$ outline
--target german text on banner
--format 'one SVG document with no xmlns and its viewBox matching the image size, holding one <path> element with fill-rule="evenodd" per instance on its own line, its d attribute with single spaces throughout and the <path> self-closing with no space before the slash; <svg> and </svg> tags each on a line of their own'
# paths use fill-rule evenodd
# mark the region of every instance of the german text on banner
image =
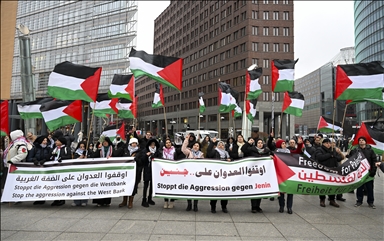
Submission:
<svg viewBox="0 0 384 241">
<path fill-rule="evenodd" d="M 359 152 L 347 159 L 340 167 L 330 168 L 324 166 L 320 163 L 301 155 L 294 155 L 282 153 L 275 153 L 275 166 L 279 166 L 278 162 L 284 162 L 294 173 L 294 175 L 282 182 L 279 182 L 280 191 L 292 194 L 321 195 L 330 195 L 346 193 L 350 192 L 364 184 L 364 183 L 373 179 L 369 175 L 370 165 L 366 158 Z M 276 172 L 280 173 L 277 168 Z"/>
<path fill-rule="evenodd" d="M 152 164 L 153 190 L 154 197 L 184 198 L 193 199 L 235 199 L 258 198 L 273 196 L 277 196 L 279 191 L 274 164 L 273 160 L 269 157 L 264 158 L 246 158 L 231 162 L 207 159 L 186 159 L 179 161 L 171 161 L 160 159 L 155 159 Z"/>
<path fill-rule="evenodd" d="M 81 159 L 63 160 L 62 163 L 46 162 L 43 167 L 33 165 L 33 163 L 18 163 L 10 166 L 1 202 L 29 201 L 48 200 L 68 200 L 89 199 L 109 197 L 128 196 L 132 194 L 135 182 L 136 168 L 136 164 L 130 156 L 123 158 L 115 158 Z"/>
</svg>

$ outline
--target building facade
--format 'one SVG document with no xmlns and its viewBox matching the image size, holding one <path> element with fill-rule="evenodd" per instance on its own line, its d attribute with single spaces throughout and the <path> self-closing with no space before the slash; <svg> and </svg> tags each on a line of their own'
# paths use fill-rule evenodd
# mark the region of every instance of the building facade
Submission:
<svg viewBox="0 0 384 241">
<path fill-rule="evenodd" d="M 139 122 L 141 128 L 153 130 L 156 134 L 164 133 L 165 119 L 169 130 L 198 129 L 199 123 L 201 128 L 219 130 L 223 138 L 227 137 L 229 129 L 241 129 L 241 118 L 234 119 L 230 114 L 218 114 L 218 81 L 224 81 L 229 84 L 240 93 L 240 106 L 244 112 L 245 76 L 247 68 L 253 64 L 263 67 L 263 74 L 259 79 L 263 92 L 259 97 L 257 107 L 257 114 L 253 123 L 253 127 L 261 132 L 269 133 L 273 116 L 277 128 L 282 105 L 283 94 L 279 93 L 274 94 L 275 101 L 272 105 L 271 76 L 271 59 L 294 59 L 293 1 L 289 0 L 215 1 L 172 1 L 168 7 L 155 21 L 154 46 L 154 54 L 183 58 L 183 88 L 181 92 L 165 87 L 164 89 L 166 117 L 162 108 L 152 109 L 151 105 L 155 88 L 152 80 L 146 79 L 138 80 L 136 84 L 136 92 L 139 97 Z M 199 116 L 198 97 L 198 92 L 203 92 L 207 111 Z M 292 135 L 287 127 L 289 122 L 285 121 L 283 134 Z"/>
<path fill-rule="evenodd" d="M 384 66 L 384 1 L 355 1 L 354 5 L 355 31 L 355 35 L 356 63 L 364 63 L 374 61 L 382 61 L 382 65 Z M 384 122 L 383 109 L 377 105 L 368 102 L 364 102 L 356 105 L 357 118 L 359 123 L 366 122 L 372 124 L 378 121 L 380 122 Z"/>
<path fill-rule="evenodd" d="M 99 93 L 107 93 L 114 74 L 129 74 L 129 68 L 128 56 L 131 48 L 136 46 L 137 24 L 137 13 L 138 9 L 136 1 L 17 1 L 17 11 L 16 24 L 22 24 L 30 29 L 29 35 L 31 44 L 32 67 L 34 79 L 34 87 L 37 99 L 47 97 L 47 86 L 49 76 L 56 64 L 67 61 L 82 65 L 103 68 L 99 88 Z M 5 61 L 13 63 L 11 92 L 12 105 L 11 112 L 16 117 L 17 111 L 16 105 L 21 101 L 23 93 L 21 86 L 19 45 L 18 38 L 19 32 L 13 28 L 13 58 Z M 22 128 L 22 120 L 14 118 L 11 129 Z M 95 119 L 94 124 L 94 130 L 100 131 L 102 124 L 102 119 Z M 89 107 L 85 105 L 85 115 L 83 119 L 89 120 Z M 84 121 L 81 130 L 88 131 L 87 121 Z M 37 134 L 41 131 L 38 127 Z"/>
</svg>

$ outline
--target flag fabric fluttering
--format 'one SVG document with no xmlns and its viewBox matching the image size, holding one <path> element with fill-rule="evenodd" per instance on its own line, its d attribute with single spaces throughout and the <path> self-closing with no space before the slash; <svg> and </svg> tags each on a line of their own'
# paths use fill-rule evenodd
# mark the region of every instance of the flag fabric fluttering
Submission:
<svg viewBox="0 0 384 241">
<path fill-rule="evenodd" d="M 253 123 L 254 118 L 256 115 L 257 110 L 256 112 L 257 99 L 252 99 L 254 100 L 246 100 L 246 110 L 247 118 Z"/>
<path fill-rule="evenodd" d="M 137 119 L 137 108 L 138 100 L 138 96 L 136 95 L 133 100 L 133 102 L 131 106 L 131 111 L 135 119 L 136 117 Z"/>
<path fill-rule="evenodd" d="M 9 105 L 8 100 L 2 100 L 0 104 L 0 136 L 7 136 L 9 133 Z"/>
<path fill-rule="evenodd" d="M 360 137 L 364 137 L 366 140 L 366 144 L 369 144 L 377 155 L 382 155 L 384 152 L 384 132 L 381 131 L 375 128 L 372 128 L 368 126 L 363 122 L 360 128 L 354 138 L 352 145 L 354 146 L 359 144 L 359 141 L 358 141 Z"/>
<path fill-rule="evenodd" d="M 52 101 L 44 103 L 40 106 L 40 111 L 48 128 L 51 130 L 55 130 L 61 127 L 69 124 L 73 124 L 78 122 L 82 122 L 82 101 L 80 100 L 71 101 L 57 100 L 52 100 Z"/>
<path fill-rule="evenodd" d="M 238 101 L 239 93 L 235 90 L 228 84 L 224 82 L 219 82 L 219 89 L 218 87 L 219 93 L 219 103 L 218 101 L 219 107 L 219 112 L 222 113 L 228 113 L 234 109 L 235 109 Z"/>
<path fill-rule="evenodd" d="M 132 109 L 134 109 L 134 106 L 132 101 L 125 99 L 120 99 L 116 106 L 118 110 L 118 116 L 122 118 L 135 118 L 134 113 L 133 115 Z"/>
<path fill-rule="evenodd" d="M 381 65 L 379 61 L 375 61 L 368 63 L 363 63 L 343 65 L 338 65 L 336 69 L 336 82 L 335 93 L 334 100 L 355 100 L 370 99 L 383 100 L 384 77 L 384 69 Z"/>
<path fill-rule="evenodd" d="M 294 81 L 294 72 L 295 64 L 297 63 L 298 59 L 296 60 L 273 60 L 271 61 L 272 79 L 272 91 L 275 92 L 283 92 L 287 91 L 291 92 L 293 91 Z"/>
<path fill-rule="evenodd" d="M 28 102 L 18 104 L 17 106 L 19 114 L 22 119 L 42 118 L 44 118 L 43 117 L 40 111 L 40 108 L 43 103 L 49 102 L 53 100 L 54 99 L 50 97 L 42 99 Z"/>
<path fill-rule="evenodd" d="M 232 110 L 232 117 L 237 118 L 237 117 L 241 117 L 242 115 L 242 110 L 238 104 L 239 103 L 236 103 L 236 107 Z"/>
<path fill-rule="evenodd" d="M 161 85 L 157 83 L 155 85 L 156 91 L 155 89 L 154 97 L 152 105 L 152 108 L 156 108 L 164 106 L 164 98 L 162 85 Z"/>
<path fill-rule="evenodd" d="M 124 75 L 114 74 L 113 79 L 108 92 L 108 96 L 111 98 L 122 98 L 130 100 L 133 100 L 134 96 L 134 94 L 135 80 L 133 75 Z"/>
<path fill-rule="evenodd" d="M 200 113 L 204 113 L 206 109 L 206 107 L 202 96 L 200 96 L 199 99 L 199 111 Z"/>
<path fill-rule="evenodd" d="M 320 116 L 319 122 L 317 128 L 318 131 L 321 132 L 329 133 L 335 131 L 342 131 L 341 124 L 342 123 L 336 122 L 333 125 L 333 120 L 325 117 L 324 116 Z"/>
<path fill-rule="evenodd" d="M 84 100 L 90 102 L 96 102 L 102 68 L 98 67 L 95 68 L 71 63 L 71 62 L 66 61 L 56 65 L 53 71 L 49 76 L 48 89 L 48 94 L 53 97 L 62 100 Z"/>
<path fill-rule="evenodd" d="M 364 102 L 370 102 L 375 104 L 383 108 L 384 108 L 384 99 L 382 100 L 377 99 L 373 99 L 363 98 L 364 99 L 356 100 L 348 100 L 347 99 L 346 104 L 354 104 Z"/>
<path fill-rule="evenodd" d="M 284 95 L 284 99 L 282 107 L 282 112 L 296 116 L 301 117 L 304 106 L 304 98 L 303 94 L 300 93 L 295 91 L 296 92 L 285 92 Z"/>
<path fill-rule="evenodd" d="M 130 65 L 130 69 L 134 75 L 136 79 L 142 76 L 147 76 L 162 84 L 180 91 L 182 90 L 182 73 L 183 59 L 181 58 L 171 57 L 159 55 L 152 55 L 148 54 L 144 51 L 138 51 L 132 48 L 129 55 Z"/>
<path fill-rule="evenodd" d="M 125 123 L 123 122 L 121 126 L 117 131 L 116 133 L 118 136 L 119 134 L 122 140 L 126 140 L 126 136 L 125 132 L 126 134 L 125 127 Z"/>
<path fill-rule="evenodd" d="M 259 83 L 259 79 L 262 74 L 262 68 L 258 68 L 251 70 L 252 71 L 247 70 L 246 79 L 246 99 L 248 100 L 257 99 L 258 97 L 262 92 L 261 86 Z"/>
<path fill-rule="evenodd" d="M 111 141 L 113 141 L 116 137 L 118 133 L 122 138 L 121 133 L 121 128 L 124 124 L 125 127 L 124 123 L 119 123 L 117 126 L 116 124 L 112 125 L 106 126 L 101 134 L 101 136 L 105 136 L 110 138 Z M 125 134 L 125 131 L 124 132 Z"/>
<path fill-rule="evenodd" d="M 114 114 L 118 113 L 118 109 L 117 109 L 116 105 L 118 101 L 118 98 L 110 98 L 108 94 L 98 94 L 98 96 L 96 102 L 90 102 L 90 104 L 89 104 L 93 111 L 94 115 L 100 117 L 104 117 L 108 114 Z"/>
</svg>

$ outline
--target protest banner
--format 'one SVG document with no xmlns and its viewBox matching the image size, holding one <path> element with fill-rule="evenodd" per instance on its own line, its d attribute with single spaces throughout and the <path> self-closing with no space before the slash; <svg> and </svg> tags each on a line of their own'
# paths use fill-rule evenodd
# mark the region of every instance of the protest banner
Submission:
<svg viewBox="0 0 384 241">
<path fill-rule="evenodd" d="M 136 170 L 136 165 L 133 157 L 123 157 L 121 158 L 112 158 L 82 159 L 63 160 L 61 163 L 55 162 L 47 162 L 42 166 L 36 166 L 32 163 L 21 162 L 13 164 L 10 166 L 1 202 L 39 201 L 48 200 L 64 200 L 91 199 L 109 197 L 128 196 L 132 194 L 135 182 Z"/>
<path fill-rule="evenodd" d="M 268 156 L 263 158 L 246 158 L 230 162 L 208 159 L 185 159 L 178 161 L 173 161 L 161 159 L 156 159 L 152 162 L 153 194 L 154 197 L 165 197 L 179 199 L 206 199 L 210 200 L 231 199 L 240 199 L 259 198 L 277 196 L 279 191 L 273 159 Z"/>
<path fill-rule="evenodd" d="M 361 152 L 357 152 L 338 167 L 330 168 L 325 166 L 318 162 L 303 155 L 280 153 L 275 153 L 275 159 L 276 172 L 278 176 L 285 174 L 278 169 L 281 165 L 289 167 L 294 174 L 290 178 L 282 177 L 285 181 L 279 182 L 280 191 L 292 194 L 321 195 L 332 195 L 350 192 L 364 184 L 364 183 L 373 179 L 373 177 L 369 177 L 369 172 L 370 166 L 368 161 Z"/>
</svg>

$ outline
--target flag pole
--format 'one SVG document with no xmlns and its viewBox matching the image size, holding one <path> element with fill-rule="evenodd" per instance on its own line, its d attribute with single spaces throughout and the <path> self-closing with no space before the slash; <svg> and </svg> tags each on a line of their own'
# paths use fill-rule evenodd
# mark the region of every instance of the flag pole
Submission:
<svg viewBox="0 0 384 241">
<path fill-rule="evenodd" d="M 284 113 L 282 111 L 280 115 L 279 126 L 279 134 L 278 134 L 281 138 L 283 136 L 282 131 L 283 121 L 282 117 L 283 118 Z M 289 118 L 289 115 L 287 115 L 287 118 Z"/>
<path fill-rule="evenodd" d="M 271 116 L 272 120 L 272 124 L 271 122 L 272 129 L 272 132 L 274 132 L 274 104 L 275 98 L 274 97 L 274 93 L 272 90 L 272 114 L 271 112 L 272 118 Z"/>
<path fill-rule="evenodd" d="M 201 127 L 200 124 L 201 126 L 200 117 L 200 109 L 199 107 L 198 116 L 198 130 L 199 132 Z"/>
<path fill-rule="evenodd" d="M 335 127 L 335 123 L 336 107 L 336 100 L 334 100 L 333 113 L 333 121 L 332 125 L 333 123 L 332 130 L 332 136 L 335 137 L 334 132 L 335 134 L 335 129 L 334 125 Z M 331 149 L 333 152 L 333 147 L 331 144 Z M 333 137 L 333 139 L 335 142 L 336 144 L 336 141 Z"/>
<path fill-rule="evenodd" d="M 346 104 L 343 117 L 342 123 L 341 127 L 343 131 L 343 135 L 344 133 L 344 125 L 346 114 L 347 108 L 349 104 Z"/>
<path fill-rule="evenodd" d="M 87 149 L 87 153 L 88 151 L 89 144 L 90 138 L 90 134 L 92 131 L 93 123 L 94 115 L 94 111 L 92 111 L 91 120 L 90 127 L 88 132 L 87 143 L 86 145 Z M 95 109 L 96 105 L 96 101 L 94 102 L 94 106 L 93 110 Z"/>
<path fill-rule="evenodd" d="M 237 138 L 236 137 L 235 121 L 235 118 L 231 119 L 233 120 L 233 137 Z M 243 114 L 244 110 L 243 109 L 242 116 L 244 113 Z"/>
<path fill-rule="evenodd" d="M 166 114 L 166 110 L 164 105 L 163 107 L 164 117 L 165 125 L 165 129 L 166 129 L 165 131 L 167 138 L 168 136 L 167 121 Z"/>
<path fill-rule="evenodd" d="M 219 118 L 218 123 L 218 127 L 219 139 L 221 139 L 221 116 L 219 111 L 218 116 L 218 120 Z"/>
</svg>

